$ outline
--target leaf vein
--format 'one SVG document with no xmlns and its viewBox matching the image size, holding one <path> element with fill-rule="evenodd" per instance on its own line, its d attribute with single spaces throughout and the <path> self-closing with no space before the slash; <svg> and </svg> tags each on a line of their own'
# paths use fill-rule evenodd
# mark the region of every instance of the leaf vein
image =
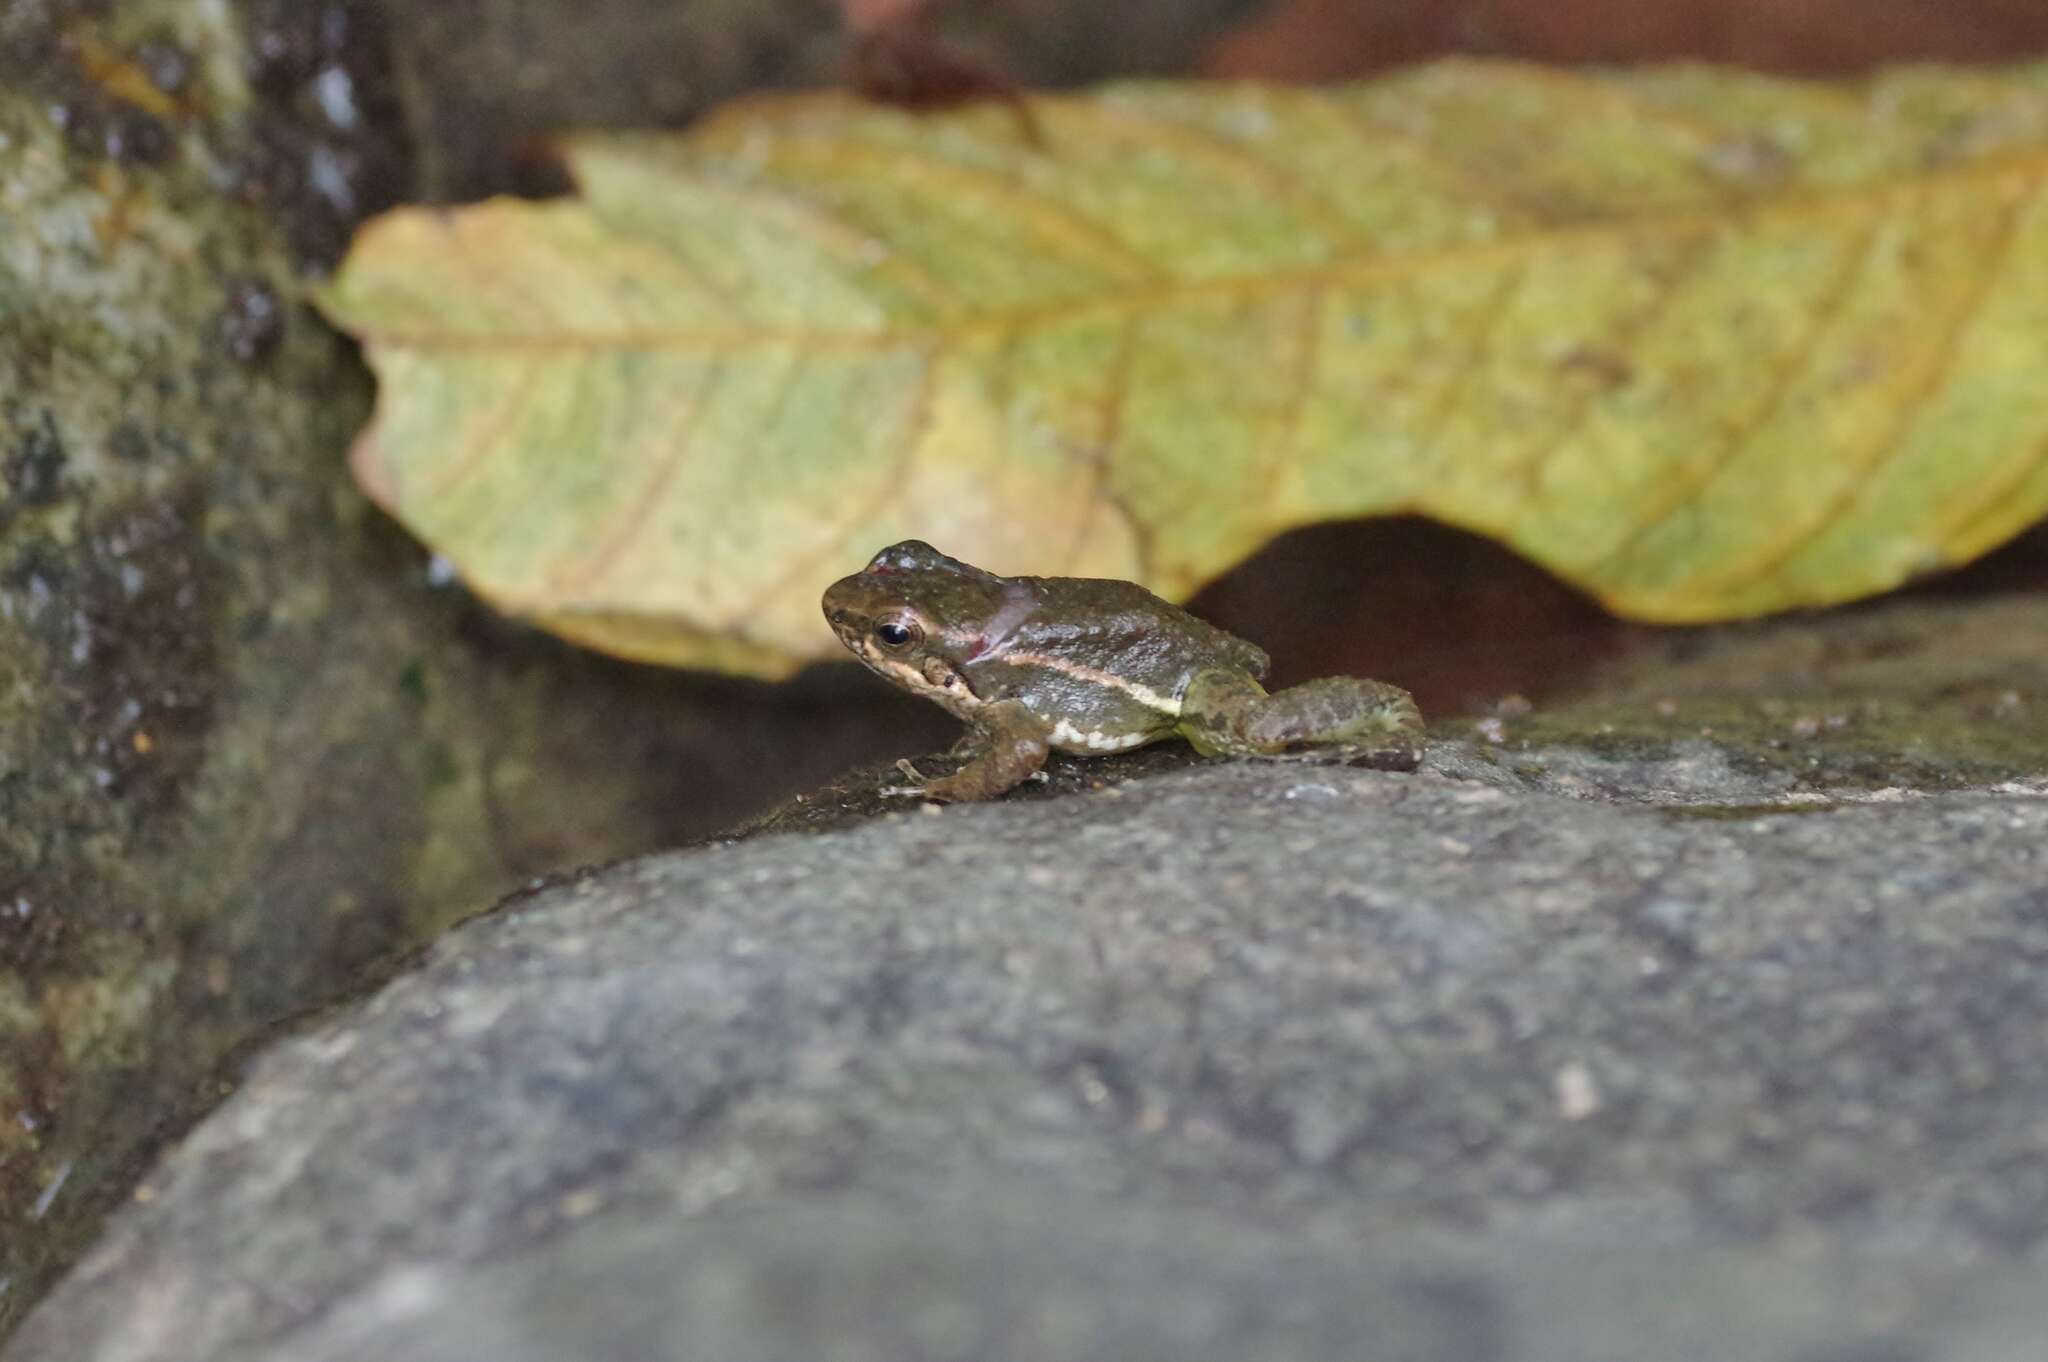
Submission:
<svg viewBox="0 0 2048 1362">
<path fill-rule="evenodd" d="M 1282 416 L 1262 463 L 1261 515 L 1248 515 L 1245 522 L 1252 533 L 1263 536 L 1277 518 L 1274 514 L 1288 462 L 1298 442 L 1306 408 L 1316 382 L 1321 361 L 1322 325 L 1329 297 L 1327 287 L 1313 284 L 1301 297 L 1289 391 Z"/>
<path fill-rule="evenodd" d="M 905 409 L 907 413 L 898 461 L 870 500 L 845 518 L 849 525 L 866 524 L 877 518 L 877 513 L 908 484 L 919 447 L 930 430 L 937 369 L 948 349 L 942 342 L 925 348 L 916 386 Z M 723 630 L 743 639 L 752 639 L 751 627 L 766 605 L 815 572 L 827 556 L 841 546 L 838 535 L 825 534 L 807 551 L 799 554 L 785 571 L 775 576 L 724 621 Z"/>
<path fill-rule="evenodd" d="M 1623 540 L 1582 569 L 1592 576 L 1632 551 L 1660 527 L 1695 505 L 1737 459 L 1743 450 L 1782 409 L 1812 357 L 1819 340 L 1840 317 L 1871 260 L 1878 235 L 1876 223 L 1859 234 L 1854 249 L 1844 253 L 1843 262 L 1817 302 L 1798 338 L 1786 349 L 1792 360 L 1776 367 L 1761 399 L 1746 417 L 1731 427 L 1710 458 L 1695 462 L 1698 472 L 1677 468 L 1668 477 L 1668 490 Z"/>
<path fill-rule="evenodd" d="M 711 405 L 724 365 L 711 361 L 692 388 L 690 399 L 680 422 L 667 441 L 653 474 L 626 507 L 623 517 L 596 536 L 595 547 L 582 563 L 562 569 L 550 585 L 563 596 L 584 591 L 603 578 L 645 529 L 652 515 L 686 458 L 707 408 Z M 799 354 L 792 371 L 804 361 Z"/>
<path fill-rule="evenodd" d="M 1993 294 L 1993 286 L 2003 274 L 2019 235 L 2018 228 L 2026 206 L 2040 195 L 2037 184 L 2017 200 L 2008 202 L 1999 226 L 1997 243 L 1982 255 L 1983 264 L 1944 324 L 1931 351 L 1933 357 L 1908 393 L 1897 400 L 1898 416 L 1854 473 L 1822 507 L 1768 553 L 1734 571 L 1714 578 L 1713 585 L 1722 589 L 1747 585 L 1771 574 L 1836 523 L 1882 471 L 1905 447 L 1911 432 L 1929 400 L 1942 389 L 1951 375 L 1961 340 Z"/>
<path fill-rule="evenodd" d="M 1163 282 L 1173 277 L 1102 222 L 1015 179 L 923 151 L 915 152 L 889 144 L 868 142 L 855 138 L 818 135 L 787 139 L 782 146 L 806 146 L 836 169 L 855 157 L 865 156 L 892 165 L 899 165 L 919 175 L 942 177 L 950 188 L 970 191 L 997 205 L 997 212 L 1034 221 L 1043 240 L 1088 253 L 1092 265 L 1110 267 L 1122 277 L 1120 281 Z"/>
<path fill-rule="evenodd" d="M 1514 460 L 1501 471 L 1501 478 L 1520 482 L 1520 498 L 1525 507 L 1540 497 L 1542 473 L 1585 427 L 1596 405 L 1598 386 L 1589 384 L 1569 411 L 1557 433 L 1533 453 Z M 1712 235 L 1702 233 L 1669 278 L 1661 280 L 1651 300 L 1636 315 L 1627 319 L 1609 339 L 1613 348 L 1624 354 L 1665 315 L 1676 298 L 1683 293 L 1692 267 L 1713 247 Z M 1512 522 L 1525 512 L 1517 511 L 1507 518 Z"/>
<path fill-rule="evenodd" d="M 1154 109 L 1143 111 L 1102 100 L 1088 110 L 1089 119 L 1120 123 L 1150 146 L 1169 145 L 1211 165 L 1254 189 L 1285 200 L 1306 228 L 1323 237 L 1333 247 L 1357 238 L 1358 224 L 1329 199 L 1301 182 L 1297 176 L 1255 153 L 1243 143 L 1208 128 Z"/>
<path fill-rule="evenodd" d="M 1505 272 L 1476 309 L 1477 317 L 1462 348 L 1462 359 L 1455 374 L 1447 381 L 1427 415 L 1417 423 L 1420 447 L 1434 455 L 1433 447 L 1439 443 L 1458 409 L 1458 400 L 1473 380 L 1483 358 L 1489 353 L 1497 332 L 1529 275 L 1529 267 L 1523 266 Z"/>
<path fill-rule="evenodd" d="M 1127 317 L 1120 329 L 1115 355 L 1106 373 L 1103 397 L 1098 404 L 1097 436 L 1087 455 L 1092 465 L 1092 483 L 1086 503 L 1090 508 L 1105 504 L 1114 506 L 1137 531 L 1140 527 L 1110 485 L 1113 455 L 1120 439 L 1125 404 L 1143 322 L 1142 313 Z M 1068 564 L 1076 562 L 1094 513 L 1090 510 L 1068 549 Z M 1141 544 L 1141 563 L 1146 552 Z"/>
</svg>

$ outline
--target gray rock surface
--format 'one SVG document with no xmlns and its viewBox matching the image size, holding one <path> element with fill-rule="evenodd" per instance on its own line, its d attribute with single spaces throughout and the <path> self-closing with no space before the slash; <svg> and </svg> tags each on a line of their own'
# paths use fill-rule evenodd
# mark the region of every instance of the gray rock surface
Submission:
<svg viewBox="0 0 2048 1362">
<path fill-rule="evenodd" d="M 775 771 L 794 788 L 845 763 L 858 750 L 801 721 L 815 697 L 734 703 L 744 692 L 605 665 L 482 626 L 457 592 L 430 583 L 425 557 L 349 488 L 343 453 L 368 411 L 369 382 L 352 350 L 302 304 L 301 257 L 336 248 L 353 220 L 401 188 L 404 160 L 363 5 L 13 2 L 0 5 L 0 1331 L 139 1175 L 143 1150 L 222 1091 L 214 1072 L 231 1049 L 542 870 L 669 845 L 728 822 L 734 789 Z"/>
<path fill-rule="evenodd" d="M 2048 1319 L 2037 1289 L 2047 1226 L 2048 782 L 2026 779 L 1967 791 L 1795 790 L 1695 738 L 1650 759 L 1443 744 L 1416 777 L 1302 766 L 1215 765 L 1056 800 L 901 814 L 848 830 L 652 857 L 537 890 L 456 931 L 411 975 L 263 1057 L 242 1089 L 172 1155 L 18 1337 L 9 1362 L 391 1358 L 1078 1358 L 1757 1359 L 1761 1362 L 2033 1362 Z"/>
<path fill-rule="evenodd" d="M 1392 1362 L 1997 1362 L 2037 1356 L 2048 1313 L 2038 1299 L 2038 1278 L 2016 1269 L 1980 1271 L 1833 1252 L 1773 1255 L 1675 1246 L 1613 1214 L 1564 1225 L 1518 1227 L 1485 1239 L 1381 1222 L 1356 1234 L 1273 1228 L 1187 1209 L 1141 1204 L 1105 1216 L 1101 1203 L 1008 1184 L 954 1196 L 758 1206 L 686 1220 L 659 1216 L 568 1231 L 551 1249 L 463 1275 L 429 1268 L 396 1271 L 278 1348 L 246 1355 L 309 1362 L 559 1362 L 563 1359 L 876 1362 L 1171 1361 L 1244 1358 Z"/>
<path fill-rule="evenodd" d="M 582 657 L 494 622 L 429 572 L 426 558 L 349 487 L 344 450 L 369 413 L 370 384 L 353 351 L 303 301 L 361 217 L 401 198 L 476 195 L 516 187 L 543 134 L 573 126 L 678 124 L 744 89 L 835 79 L 848 41 L 830 0 L 241 0 L 7 0 L 0 4 L 0 1334 L 131 1184 L 152 1144 L 214 1100 L 222 1058 L 292 1012 L 317 1005 L 529 875 L 696 838 L 874 752 L 882 724 L 839 701 L 842 677 L 785 688 L 715 683 Z M 1019 51 L 1019 76 L 1075 78 L 1141 59 L 1156 67 L 1192 51 L 1249 0 L 976 4 L 939 24 L 1001 60 L 1023 31 L 1095 38 L 1062 66 L 1046 51 Z"/>
</svg>

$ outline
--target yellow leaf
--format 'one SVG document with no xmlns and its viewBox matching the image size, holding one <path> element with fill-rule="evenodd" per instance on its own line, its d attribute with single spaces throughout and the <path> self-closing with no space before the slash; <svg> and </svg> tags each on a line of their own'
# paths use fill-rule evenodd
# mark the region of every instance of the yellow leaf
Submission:
<svg viewBox="0 0 2048 1362">
<path fill-rule="evenodd" d="M 1668 622 L 1725 618 L 1857 597 L 1982 552 L 2048 511 L 2048 66 L 1988 75 L 1910 69 L 1854 86 L 1793 83 L 1696 67 L 1594 77 L 1523 66 L 1455 62 L 1329 90 L 1150 83 L 961 112 L 921 116 L 824 95 L 746 103 L 687 135 L 581 138 L 567 148 L 579 198 L 390 213 L 366 227 L 322 306 L 363 341 L 381 381 L 380 411 L 354 456 L 363 485 L 494 601 L 581 641 L 630 656 L 771 675 L 837 649 L 817 614 L 819 587 L 891 541 L 917 536 L 994 570 L 1123 576 L 1182 597 L 1285 528 L 1330 518 L 1417 511 L 1497 537 L 1631 616 Z"/>
</svg>

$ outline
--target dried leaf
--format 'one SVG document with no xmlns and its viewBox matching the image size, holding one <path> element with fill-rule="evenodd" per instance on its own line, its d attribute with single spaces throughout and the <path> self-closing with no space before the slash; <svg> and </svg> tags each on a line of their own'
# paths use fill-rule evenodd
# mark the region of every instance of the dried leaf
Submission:
<svg viewBox="0 0 2048 1362">
<path fill-rule="evenodd" d="M 1417 511 L 1494 536 L 1639 619 L 1701 621 L 1850 599 L 1983 552 L 2048 511 L 2048 67 L 1986 75 L 1911 69 L 1855 86 L 1795 83 L 1696 67 L 1594 78 L 1520 65 L 1451 63 L 1329 90 L 1151 83 L 924 116 L 818 95 L 746 104 L 686 135 L 584 138 L 567 150 L 580 198 L 389 213 L 366 228 L 322 305 L 365 343 L 383 395 L 354 459 L 363 485 L 494 601 L 570 636 L 625 655 L 771 675 L 836 648 L 816 615 L 818 586 L 887 542 L 915 535 L 998 570 L 1122 575 L 1182 597 L 1286 528 L 1330 518 Z"/>
</svg>

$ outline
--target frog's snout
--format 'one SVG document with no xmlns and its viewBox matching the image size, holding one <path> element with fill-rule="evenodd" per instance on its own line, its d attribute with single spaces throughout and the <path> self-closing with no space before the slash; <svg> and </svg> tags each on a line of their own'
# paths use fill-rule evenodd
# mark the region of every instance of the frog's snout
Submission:
<svg viewBox="0 0 2048 1362">
<path fill-rule="evenodd" d="M 829 626 L 842 643 L 851 650 L 859 652 L 859 640 L 864 628 L 864 621 L 858 612 L 844 605 L 837 605 L 829 594 L 823 605 L 823 612 Z"/>
<path fill-rule="evenodd" d="M 846 621 L 853 612 L 850 608 L 855 599 L 853 589 L 855 578 L 842 578 L 826 589 L 821 598 L 821 607 L 828 621 L 836 626 Z"/>
</svg>

